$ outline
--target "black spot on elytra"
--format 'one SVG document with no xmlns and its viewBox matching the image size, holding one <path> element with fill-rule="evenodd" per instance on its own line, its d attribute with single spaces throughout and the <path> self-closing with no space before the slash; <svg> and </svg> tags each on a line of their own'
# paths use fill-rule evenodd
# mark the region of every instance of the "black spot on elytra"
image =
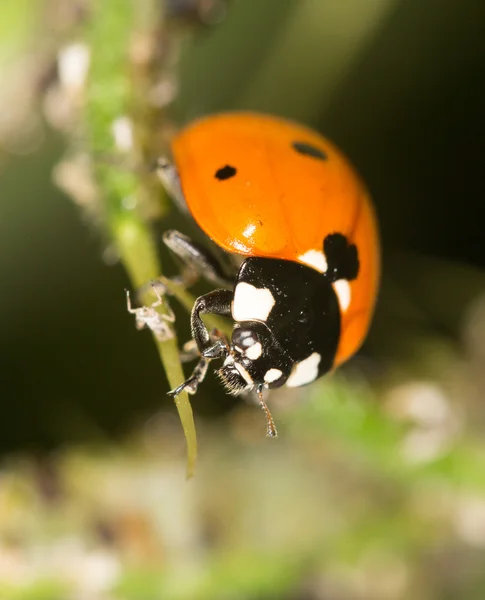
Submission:
<svg viewBox="0 0 485 600">
<path fill-rule="evenodd" d="M 225 166 L 218 169 L 215 174 L 216 179 L 220 180 L 221 181 L 229 179 L 236 175 L 237 171 L 236 168 L 230 165 L 225 165 Z"/>
<path fill-rule="evenodd" d="M 359 271 L 359 264 L 358 251 L 355 244 L 349 244 L 347 237 L 340 233 L 335 233 L 327 235 L 323 244 L 323 249 L 328 265 L 326 275 L 332 282 L 341 279 L 345 279 L 349 281 L 356 279 Z"/>
<path fill-rule="evenodd" d="M 305 142 L 300 142 L 296 141 L 292 143 L 292 147 L 300 154 L 321 160 L 325 160 L 328 158 L 325 152 L 313 145 Z"/>
</svg>

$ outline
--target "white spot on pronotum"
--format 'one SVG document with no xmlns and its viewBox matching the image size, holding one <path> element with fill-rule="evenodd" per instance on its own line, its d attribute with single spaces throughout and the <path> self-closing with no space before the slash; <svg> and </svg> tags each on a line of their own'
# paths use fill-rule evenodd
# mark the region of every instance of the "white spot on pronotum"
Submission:
<svg viewBox="0 0 485 600">
<path fill-rule="evenodd" d="M 293 366 L 291 374 L 286 383 L 287 387 L 296 387 L 304 385 L 313 381 L 318 377 L 318 368 L 321 358 L 319 353 L 314 352 L 310 356 Z"/>
<path fill-rule="evenodd" d="M 328 266 L 326 258 L 322 251 L 312 249 L 299 256 L 298 260 L 312 267 L 320 272 L 325 273 L 327 270 Z"/>
<path fill-rule="evenodd" d="M 255 360 L 259 358 L 261 356 L 262 352 L 262 346 L 260 342 L 257 342 L 245 350 L 245 356 L 251 360 Z"/>
<path fill-rule="evenodd" d="M 90 59 L 90 54 L 89 47 L 82 43 L 73 43 L 61 49 L 58 55 L 57 64 L 58 62 L 58 75 L 62 86 L 68 89 L 75 91 L 80 90 L 84 85 L 89 67 Z"/>
<path fill-rule="evenodd" d="M 281 370 L 274 368 L 272 368 L 268 370 L 264 376 L 264 379 L 265 383 L 271 383 L 279 379 L 280 379 L 283 374 Z"/>
<path fill-rule="evenodd" d="M 132 122 L 127 116 L 123 116 L 118 118 L 113 122 L 112 127 L 112 131 L 116 146 L 119 150 L 123 151 L 127 151 L 131 150 L 133 143 L 133 133 Z"/>
<path fill-rule="evenodd" d="M 339 302 L 340 307 L 343 312 L 346 312 L 350 305 L 351 301 L 351 290 L 350 283 L 344 279 L 340 279 L 333 283 L 333 286 Z"/>
<path fill-rule="evenodd" d="M 236 285 L 232 307 L 232 315 L 235 321 L 248 321 L 253 320 L 262 321 L 266 321 L 275 303 L 275 300 L 270 290 L 265 288 L 259 289 L 248 283 L 242 282 Z"/>
</svg>

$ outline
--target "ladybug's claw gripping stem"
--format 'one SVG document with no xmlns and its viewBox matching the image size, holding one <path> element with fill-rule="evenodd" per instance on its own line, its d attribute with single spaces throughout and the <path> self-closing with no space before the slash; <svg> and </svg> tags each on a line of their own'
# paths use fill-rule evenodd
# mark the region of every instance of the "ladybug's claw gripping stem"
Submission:
<svg viewBox="0 0 485 600">
<path fill-rule="evenodd" d="M 196 393 L 198 386 L 203 380 L 207 372 L 208 366 L 210 361 L 202 357 L 195 368 L 193 374 L 184 382 L 176 388 L 167 393 L 168 395 L 174 398 L 178 396 L 181 392 L 185 390 L 188 394 L 193 395 Z"/>
<path fill-rule="evenodd" d="M 177 396 L 184 390 L 189 394 L 194 395 L 196 392 L 199 384 L 204 380 L 207 373 L 208 367 L 211 360 L 219 358 L 227 354 L 227 342 L 224 337 L 219 338 L 215 336 L 223 336 L 217 329 L 212 332 L 216 338 L 215 342 L 201 353 L 200 358 L 191 376 L 184 382 L 176 388 L 168 393 L 168 395 L 175 398 Z"/>
</svg>

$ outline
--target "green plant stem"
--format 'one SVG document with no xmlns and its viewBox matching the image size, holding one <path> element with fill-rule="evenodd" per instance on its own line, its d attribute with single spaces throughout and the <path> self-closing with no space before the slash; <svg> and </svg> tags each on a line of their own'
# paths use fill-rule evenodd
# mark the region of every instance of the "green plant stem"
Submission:
<svg viewBox="0 0 485 600">
<path fill-rule="evenodd" d="M 91 152 L 94 156 L 115 156 L 119 153 L 113 135 L 113 124 L 120 118 L 129 116 L 133 129 L 133 146 L 126 157 L 134 164 L 141 164 L 145 159 L 144 135 L 140 132 L 155 131 L 150 120 L 153 114 L 146 103 L 148 93 L 144 93 L 151 83 L 147 65 L 133 59 L 133 40 L 148 39 L 162 27 L 162 15 L 156 12 L 157 0 L 120 0 L 116 6 L 108 2 L 95 3 L 86 34 L 92 57 L 91 67 L 86 92 L 84 119 Z M 148 179 L 120 167 L 97 163 L 94 158 L 96 180 L 100 187 L 106 226 L 113 240 L 134 289 L 142 289 L 149 281 L 158 279 L 162 271 L 151 230 L 146 215 L 147 202 L 153 206 L 158 204 L 160 215 L 165 208 L 161 194 L 157 197 L 156 190 Z M 197 452 L 196 434 L 192 411 L 187 394 L 182 392 L 175 401 L 187 442 L 187 476 L 193 475 Z M 163 343 L 156 340 L 157 348 L 170 385 L 173 389 L 185 379 L 178 352 L 176 335 Z M 155 15 L 153 29 L 140 29 L 137 11 L 144 9 Z M 146 304 L 151 304 L 150 293 L 140 300 Z M 160 312 L 167 312 L 167 305 L 162 305 Z"/>
<path fill-rule="evenodd" d="M 141 288 L 149 281 L 156 279 L 161 269 L 152 235 L 145 223 L 134 215 L 114 220 L 112 224 L 112 231 L 122 262 L 135 289 Z M 192 409 L 186 392 L 182 392 L 174 401 L 180 417 L 187 445 L 187 476 L 191 477 L 194 472 L 197 450 L 196 433 Z M 185 379 L 180 361 L 176 335 L 171 339 L 161 342 L 154 337 L 158 352 L 171 388 L 175 388 Z M 142 299 L 144 304 L 151 304 L 148 291 Z M 167 313 L 165 305 L 161 311 Z"/>
</svg>

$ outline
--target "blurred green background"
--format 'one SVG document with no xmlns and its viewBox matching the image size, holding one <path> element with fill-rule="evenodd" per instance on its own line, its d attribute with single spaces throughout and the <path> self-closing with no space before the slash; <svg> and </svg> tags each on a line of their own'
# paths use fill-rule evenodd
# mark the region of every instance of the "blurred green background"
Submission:
<svg viewBox="0 0 485 600">
<path fill-rule="evenodd" d="M 141 599 L 299 599 L 306 600 L 481 599 L 485 597 L 485 409 L 485 244 L 483 228 L 485 217 L 485 85 L 485 3 L 473 0 L 234 0 L 228 2 L 124 0 L 100 11 L 88 0 L 21 0 L 0 7 L 0 282 L 0 338 L 2 418 L 0 422 L 0 599 L 32 598 Z M 362 174 L 375 198 L 384 244 L 384 280 L 374 327 L 363 351 L 341 373 L 307 389 L 272 395 L 271 405 L 281 433 L 276 443 L 264 439 L 264 424 L 258 410 L 226 396 L 212 376 L 192 402 L 200 437 L 200 455 L 195 481 L 185 482 L 183 433 L 166 391 L 169 387 L 149 332 L 137 332 L 125 306 L 124 288 L 132 287 L 114 254 L 107 229 L 55 185 L 53 173 L 67 152 L 88 148 L 86 120 L 70 118 L 90 97 L 55 98 L 61 50 L 74 43 L 92 44 L 92 61 L 110 60 L 125 66 L 117 76 L 124 78 L 136 62 L 121 40 L 134 38 L 157 8 L 165 11 L 155 52 L 161 71 L 149 74 L 173 100 L 159 109 L 159 124 L 170 129 L 202 114 L 235 108 L 259 110 L 295 118 L 324 132 L 344 150 Z M 163 227 L 186 225 L 181 215 L 161 213 L 149 220 L 158 246 Z M 187 313 L 177 309 L 179 341 L 188 340 Z M 121 39 L 102 39 L 103 27 Z"/>
</svg>

